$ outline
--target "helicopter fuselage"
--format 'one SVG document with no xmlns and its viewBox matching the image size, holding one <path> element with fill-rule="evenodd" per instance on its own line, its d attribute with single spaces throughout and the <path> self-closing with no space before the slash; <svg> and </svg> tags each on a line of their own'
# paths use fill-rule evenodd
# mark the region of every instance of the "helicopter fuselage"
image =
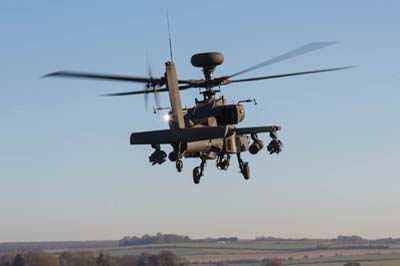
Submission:
<svg viewBox="0 0 400 266">
<path fill-rule="evenodd" d="M 242 104 L 226 104 L 224 96 L 216 99 L 214 98 L 201 101 L 196 100 L 196 104 L 193 108 L 182 109 L 186 129 L 187 128 L 215 127 L 226 126 L 231 129 L 237 124 L 243 121 L 245 116 L 244 108 Z M 234 133 L 233 133 L 223 138 L 216 138 L 207 140 L 195 141 L 182 144 L 180 148 L 173 144 L 174 150 L 186 157 L 208 159 L 214 159 L 218 156 L 229 154 L 235 154 L 239 152 L 247 151 L 250 143 L 249 136 L 238 136 Z M 171 155 L 172 158 L 176 156 Z"/>
<path fill-rule="evenodd" d="M 220 98 L 201 101 L 196 100 L 196 104 L 193 108 L 183 109 L 183 116 L 184 114 L 185 127 L 192 127 L 198 125 L 213 127 L 214 126 L 235 125 L 243 121 L 245 116 L 244 106 L 240 104 L 225 104 L 225 97 Z"/>
</svg>

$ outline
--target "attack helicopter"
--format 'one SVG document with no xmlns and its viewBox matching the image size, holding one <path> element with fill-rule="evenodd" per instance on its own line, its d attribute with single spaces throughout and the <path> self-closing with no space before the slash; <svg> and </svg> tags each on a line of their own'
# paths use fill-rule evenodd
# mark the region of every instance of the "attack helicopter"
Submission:
<svg viewBox="0 0 400 266">
<path fill-rule="evenodd" d="M 221 86 L 237 83 L 272 79 L 343 70 L 354 66 L 339 67 L 255 77 L 239 79 L 234 79 L 239 75 L 314 51 L 333 45 L 333 42 L 313 42 L 230 75 L 214 77 L 215 68 L 224 62 L 224 54 L 217 52 L 211 52 L 195 54 L 191 58 L 191 62 L 194 67 L 201 68 L 204 75 L 204 79 L 178 79 L 175 64 L 172 59 L 172 51 L 170 43 L 170 61 L 165 62 L 165 74 L 158 78 L 153 78 L 150 71 L 147 77 L 127 76 L 71 71 L 59 71 L 45 75 L 45 77 L 57 77 L 80 78 L 141 83 L 146 87 L 142 90 L 106 94 L 103 96 L 122 96 L 143 94 L 146 96 L 150 94 L 169 93 L 170 107 L 168 111 L 168 119 L 169 129 L 157 130 L 131 133 L 130 140 L 130 145 L 149 145 L 155 150 L 149 157 L 149 161 L 152 165 L 163 164 L 168 159 L 175 164 L 178 172 L 183 172 L 183 158 L 197 158 L 201 161 L 200 165 L 193 169 L 193 182 L 198 185 L 204 173 L 207 160 L 216 160 L 216 167 L 220 170 L 227 170 L 230 165 L 231 156 L 236 156 L 241 174 L 246 180 L 250 178 L 250 164 L 242 159 L 242 152 L 248 152 L 254 155 L 259 153 L 264 147 L 264 142 L 258 137 L 262 133 L 268 133 L 271 140 L 266 147 L 269 154 L 279 154 L 282 150 L 282 142 L 278 139 L 277 132 L 282 128 L 276 125 L 249 127 L 236 127 L 245 117 L 245 111 L 243 103 L 256 101 L 249 99 L 228 105 L 224 96 L 217 97 Z M 195 105 L 190 108 L 182 108 L 180 91 L 198 88 L 203 99 L 195 99 Z M 173 149 L 168 155 L 160 146 L 168 143 Z M 164 109 L 158 106 L 154 112 Z"/>
</svg>

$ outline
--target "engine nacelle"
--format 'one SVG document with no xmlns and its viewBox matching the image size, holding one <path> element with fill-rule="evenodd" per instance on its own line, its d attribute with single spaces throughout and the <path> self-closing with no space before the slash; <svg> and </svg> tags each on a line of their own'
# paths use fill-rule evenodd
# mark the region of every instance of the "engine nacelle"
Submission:
<svg viewBox="0 0 400 266">
<path fill-rule="evenodd" d="M 174 162 L 178 160 L 179 158 L 178 153 L 174 151 L 171 151 L 168 156 L 169 160 L 172 162 Z"/>
<path fill-rule="evenodd" d="M 258 139 L 256 140 L 251 144 L 249 148 L 249 152 L 254 155 L 258 153 L 259 151 L 263 149 L 264 146 L 262 141 Z"/>
</svg>

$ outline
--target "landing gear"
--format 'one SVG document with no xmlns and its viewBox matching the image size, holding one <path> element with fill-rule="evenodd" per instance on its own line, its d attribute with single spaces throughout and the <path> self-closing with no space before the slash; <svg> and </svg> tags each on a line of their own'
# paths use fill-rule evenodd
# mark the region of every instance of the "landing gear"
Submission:
<svg viewBox="0 0 400 266">
<path fill-rule="evenodd" d="M 241 170 L 245 180 L 248 180 L 250 177 L 250 172 L 249 163 L 247 162 L 246 161 L 243 165 L 243 166 L 242 170 Z"/>
<path fill-rule="evenodd" d="M 206 164 L 206 160 L 202 159 L 200 166 L 194 168 L 193 171 L 193 180 L 195 184 L 199 184 L 200 182 L 201 177 L 204 175 L 204 168 Z"/>
<path fill-rule="evenodd" d="M 195 167 L 193 170 L 193 180 L 195 184 L 199 184 L 200 183 L 201 173 L 200 167 Z"/>
<path fill-rule="evenodd" d="M 183 161 L 179 159 L 179 160 L 176 161 L 176 168 L 178 172 L 182 172 L 183 166 Z"/>
<path fill-rule="evenodd" d="M 223 155 L 219 155 L 217 160 L 216 165 L 219 170 L 225 170 L 225 171 L 229 168 L 230 162 L 230 156 L 231 155 L 227 154 L 226 157 Z"/>
<path fill-rule="evenodd" d="M 240 170 L 245 180 L 248 180 L 250 177 L 250 170 L 249 163 L 242 160 L 241 155 L 240 153 L 237 153 L 237 156 Z"/>
</svg>

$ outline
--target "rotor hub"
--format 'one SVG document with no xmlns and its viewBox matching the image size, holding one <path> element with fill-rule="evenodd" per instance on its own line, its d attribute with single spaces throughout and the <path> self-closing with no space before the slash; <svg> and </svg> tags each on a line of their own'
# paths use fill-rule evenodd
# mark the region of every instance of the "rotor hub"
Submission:
<svg viewBox="0 0 400 266">
<path fill-rule="evenodd" d="M 203 68 L 203 72 L 206 80 L 213 80 L 214 78 L 214 71 L 215 67 L 223 63 L 224 59 L 222 53 L 216 52 L 209 52 L 207 53 L 202 53 L 196 54 L 191 57 L 191 62 L 193 66 Z"/>
</svg>

